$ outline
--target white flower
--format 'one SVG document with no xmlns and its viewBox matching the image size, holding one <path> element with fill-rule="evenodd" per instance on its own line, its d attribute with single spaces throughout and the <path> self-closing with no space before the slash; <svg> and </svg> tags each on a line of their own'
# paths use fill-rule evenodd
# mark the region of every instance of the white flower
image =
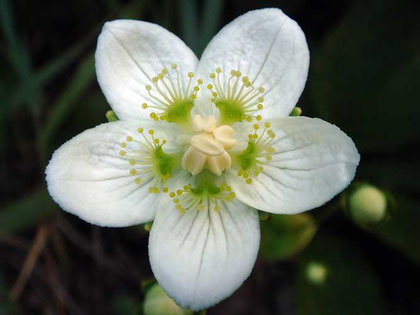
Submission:
<svg viewBox="0 0 420 315">
<path fill-rule="evenodd" d="M 288 117 L 303 90 L 308 71 L 309 54 L 304 34 L 297 24 L 277 9 L 264 9 L 247 13 L 223 28 L 208 45 L 200 61 L 179 38 L 157 25 L 139 21 L 121 20 L 106 23 L 98 40 L 96 55 L 96 69 L 99 83 L 107 99 L 120 121 L 100 125 L 73 138 L 55 152 L 46 170 L 49 193 L 62 208 L 93 224 L 118 227 L 154 221 L 149 238 L 149 258 L 155 277 L 167 292 L 180 306 L 196 310 L 209 307 L 232 294 L 250 274 L 258 253 L 260 235 L 257 209 L 278 214 L 294 214 L 322 205 L 347 186 L 353 178 L 359 161 L 359 154 L 351 139 L 335 126 L 321 120 L 302 117 Z"/>
</svg>

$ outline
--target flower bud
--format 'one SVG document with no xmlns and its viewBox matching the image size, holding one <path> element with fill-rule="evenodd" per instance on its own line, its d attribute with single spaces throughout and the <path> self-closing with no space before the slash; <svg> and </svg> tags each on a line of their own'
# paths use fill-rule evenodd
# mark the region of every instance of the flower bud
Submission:
<svg viewBox="0 0 420 315">
<path fill-rule="evenodd" d="M 163 314 L 168 315 L 189 315 L 194 313 L 190 310 L 185 310 L 179 307 L 167 294 L 159 284 L 154 284 L 147 292 L 145 298 L 143 309 L 145 315 L 161 315 Z"/>
<path fill-rule="evenodd" d="M 352 192 L 349 198 L 348 202 L 350 214 L 353 219 L 356 223 L 363 224 L 367 224 L 378 223 L 384 219 L 386 215 L 387 209 L 387 197 L 385 193 L 376 187 L 372 185 L 368 184 L 362 184 Z"/>
<path fill-rule="evenodd" d="M 314 284 L 319 285 L 324 283 L 326 279 L 328 273 L 327 269 L 325 265 L 317 262 L 311 262 L 307 265 L 306 270 L 306 277 L 308 281 Z"/>
</svg>

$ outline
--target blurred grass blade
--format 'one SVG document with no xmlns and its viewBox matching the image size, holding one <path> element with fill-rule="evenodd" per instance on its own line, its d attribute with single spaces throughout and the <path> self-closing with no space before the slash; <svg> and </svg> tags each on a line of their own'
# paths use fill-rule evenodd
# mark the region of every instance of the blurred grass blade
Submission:
<svg viewBox="0 0 420 315">
<path fill-rule="evenodd" d="M 65 119 L 83 92 L 85 92 L 95 78 L 94 55 L 90 54 L 82 61 L 76 70 L 74 75 L 73 75 L 64 91 L 62 92 L 54 106 L 49 118 L 49 122 L 41 131 L 40 137 L 44 147 L 48 144 L 51 137 L 57 128 Z"/>
<path fill-rule="evenodd" d="M 310 215 L 306 214 L 299 214 L 295 215 L 272 215 L 271 219 L 267 222 L 261 222 L 261 242 L 260 253 L 264 259 L 271 261 L 289 258 L 303 251 L 313 238 L 317 230 L 317 225 Z"/>
<path fill-rule="evenodd" d="M 0 234 L 8 234 L 16 232 L 35 225 L 40 221 L 53 214 L 58 207 L 53 201 L 45 189 L 42 189 L 30 195 L 29 195 L 18 201 L 12 203 L 0 209 Z"/>
<path fill-rule="evenodd" d="M 197 13 L 198 15 L 197 1 L 193 0 L 180 0 L 180 8 L 181 26 L 183 37 L 183 39 L 188 46 L 197 54 L 198 44 L 197 46 L 198 34 L 198 18 Z"/>
<path fill-rule="evenodd" d="M 29 55 L 19 41 L 17 33 L 11 5 L 9 0 L 0 0 L 0 23 L 3 34 L 7 44 L 10 60 L 16 71 L 21 79 L 26 79 L 30 77 L 31 70 L 30 61 Z"/>
<path fill-rule="evenodd" d="M 220 26 L 220 22 L 222 14 L 223 4 L 223 0 L 206 0 L 203 9 L 201 31 L 199 35 L 199 40 L 197 50 L 197 55 L 200 56 L 207 44 L 211 39 L 217 32 Z"/>
<path fill-rule="evenodd" d="M 339 238 L 335 235 L 328 235 L 319 233 L 299 259 L 299 270 L 297 286 L 297 315 L 354 315 L 359 314 L 380 315 L 384 314 L 384 302 L 381 297 L 381 290 L 380 283 L 375 271 L 365 259 L 359 245 L 348 240 Z"/>
</svg>

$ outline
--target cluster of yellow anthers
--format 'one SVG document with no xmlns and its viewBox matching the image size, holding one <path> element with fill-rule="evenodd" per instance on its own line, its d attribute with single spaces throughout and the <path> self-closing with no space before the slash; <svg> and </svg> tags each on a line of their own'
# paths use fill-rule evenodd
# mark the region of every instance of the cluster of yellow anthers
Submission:
<svg viewBox="0 0 420 315">
<path fill-rule="evenodd" d="M 265 165 L 272 160 L 272 156 L 275 152 L 275 149 L 272 144 L 276 135 L 271 128 L 270 122 L 266 122 L 261 126 L 258 122 L 253 125 L 254 132 L 248 135 L 248 148 L 242 153 L 245 161 L 249 161 L 249 164 L 243 165 L 241 169 L 239 169 L 237 175 L 244 178 L 246 184 L 252 184 L 252 180 L 250 177 L 259 175 L 264 169 L 263 165 Z M 262 120 L 262 116 L 257 116 L 256 118 L 257 122 Z"/>
<path fill-rule="evenodd" d="M 192 102 L 196 97 L 197 93 L 200 89 L 199 85 L 203 84 L 203 80 L 199 78 L 194 86 L 193 79 L 195 75 L 193 72 L 188 72 L 188 82 L 185 87 L 181 79 L 181 75 L 176 64 L 172 64 L 169 70 L 167 68 L 163 68 L 160 73 L 159 73 L 151 79 L 152 85 L 146 85 L 145 87 L 150 97 L 150 103 L 142 103 L 142 109 L 153 109 L 158 111 L 150 113 L 150 118 L 156 121 L 160 119 L 163 120 L 169 120 L 168 111 L 172 107 L 190 102 L 192 107 Z"/>
<path fill-rule="evenodd" d="M 219 67 L 215 69 L 216 73 L 212 73 L 209 75 L 212 80 L 213 84 L 208 84 L 207 87 L 212 93 L 212 102 L 217 105 L 221 103 L 229 103 L 234 102 L 241 107 L 246 117 L 248 115 L 252 115 L 257 111 L 263 109 L 264 95 L 265 90 L 264 87 L 256 88 L 248 76 L 242 76 L 242 72 L 235 70 L 231 70 L 230 77 L 226 80 L 221 79 L 222 69 Z"/>
<path fill-rule="evenodd" d="M 155 132 L 153 129 L 148 130 L 147 137 L 143 128 L 138 128 L 137 131 L 142 137 L 142 139 L 136 139 L 131 136 L 126 136 L 126 141 L 121 143 L 120 145 L 122 149 L 119 152 L 120 157 L 126 158 L 131 167 L 129 174 L 134 177 L 135 183 L 139 185 L 143 183 L 150 183 L 149 192 L 152 193 L 159 193 L 159 188 L 162 184 L 164 182 L 172 176 L 169 172 L 160 176 L 156 176 L 156 161 L 155 163 L 156 155 L 161 151 L 161 147 L 166 143 L 166 140 L 161 140 L 154 136 Z"/>
<path fill-rule="evenodd" d="M 184 213 L 193 210 L 203 211 L 204 210 L 213 210 L 217 212 L 220 210 L 219 202 L 224 201 L 228 202 L 233 200 L 235 198 L 235 194 L 227 184 L 224 181 L 219 187 L 213 186 L 210 190 L 204 189 L 204 192 L 199 189 L 201 188 L 192 188 L 191 184 L 185 185 L 183 189 L 179 189 L 174 192 L 170 192 L 169 195 L 175 205 L 175 207 L 180 213 Z"/>
</svg>

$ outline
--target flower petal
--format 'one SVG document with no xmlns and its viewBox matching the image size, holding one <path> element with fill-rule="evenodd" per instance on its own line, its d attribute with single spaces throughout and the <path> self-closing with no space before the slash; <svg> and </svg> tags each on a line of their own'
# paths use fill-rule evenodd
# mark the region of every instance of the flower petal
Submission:
<svg viewBox="0 0 420 315">
<path fill-rule="evenodd" d="M 229 296 L 237 289 L 250 274 L 257 256 L 260 238 L 259 223 L 257 212 L 238 201 L 220 203 L 221 207 L 219 213 L 212 210 L 191 211 L 181 214 L 163 199 L 152 227 L 149 240 L 149 255 L 152 269 L 156 278 L 160 284 L 175 301 L 182 307 L 197 310 L 209 307 Z"/>
<path fill-rule="evenodd" d="M 244 179 L 237 176 L 236 172 L 231 169 L 228 173 L 226 179 L 239 200 L 258 209 L 274 213 L 284 213 L 289 214 L 302 212 L 319 206 L 328 201 L 345 188 L 353 180 L 360 157 L 352 140 L 337 127 L 319 119 L 313 119 L 305 117 L 288 117 L 274 120 L 270 125 L 276 135 L 271 145 L 275 150 L 270 161 L 260 160 L 267 163 L 264 167 L 264 171 L 252 179 L 252 184 L 245 184 Z"/>
<path fill-rule="evenodd" d="M 239 17 L 222 29 L 211 41 L 203 53 L 197 70 L 198 76 L 204 79 L 208 79 L 210 73 L 215 72 L 216 67 L 221 67 L 223 76 L 222 82 L 227 82 L 230 75 L 231 70 L 240 71 L 244 76 L 248 76 L 256 88 L 264 87 L 265 91 L 262 95 L 264 99 L 264 109 L 258 112 L 265 117 L 275 117 L 288 116 L 296 104 L 303 90 L 307 76 L 309 64 L 309 52 L 304 34 L 298 24 L 278 9 L 271 8 L 251 11 Z M 212 97 L 207 89 L 197 95 L 197 103 L 208 109 L 208 101 Z"/>
<path fill-rule="evenodd" d="M 121 120 L 137 120 L 141 118 L 148 118 L 150 111 L 141 108 L 142 103 L 153 104 L 157 103 L 149 95 L 145 88 L 147 84 L 152 86 L 152 79 L 166 67 L 170 69 L 172 64 L 177 64 L 180 73 L 181 87 L 186 87 L 188 80 L 187 73 L 196 71 L 197 59 L 193 52 L 176 36 L 158 25 L 141 21 L 127 20 L 116 20 L 105 24 L 99 37 L 95 56 L 97 77 L 102 90 L 111 106 Z M 168 73 L 176 83 L 178 79 L 176 73 L 169 71 Z"/>
<path fill-rule="evenodd" d="M 138 185 L 135 181 L 135 177 L 130 175 L 131 166 L 127 157 L 118 155 L 121 150 L 120 144 L 125 141 L 127 136 L 139 137 L 136 128 L 140 126 L 125 122 L 118 121 L 111 123 L 103 124 L 85 131 L 67 142 L 56 150 L 46 170 L 46 177 L 49 193 L 58 204 L 65 210 L 91 223 L 103 226 L 125 226 L 152 221 L 156 210 L 156 205 L 161 195 L 152 194 L 148 192 L 149 185 L 147 181 Z M 171 132 L 165 133 L 161 131 L 157 136 L 165 134 L 168 142 L 174 142 L 170 138 Z M 146 129 L 150 123 L 145 120 L 141 125 Z"/>
</svg>

